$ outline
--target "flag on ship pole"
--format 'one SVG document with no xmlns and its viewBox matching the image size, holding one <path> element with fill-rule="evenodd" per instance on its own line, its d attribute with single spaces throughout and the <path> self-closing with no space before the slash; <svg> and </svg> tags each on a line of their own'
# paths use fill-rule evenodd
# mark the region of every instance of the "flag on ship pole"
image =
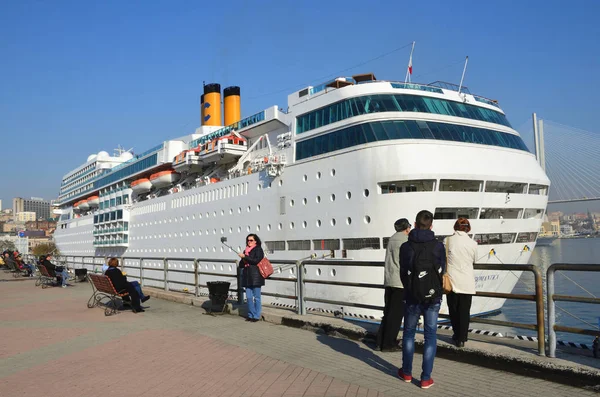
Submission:
<svg viewBox="0 0 600 397">
<path fill-rule="evenodd" d="M 408 65 L 405 79 L 405 83 L 407 82 L 411 82 L 412 70 L 412 58 L 414 50 L 415 45 L 415 41 L 413 41 Z"/>
</svg>

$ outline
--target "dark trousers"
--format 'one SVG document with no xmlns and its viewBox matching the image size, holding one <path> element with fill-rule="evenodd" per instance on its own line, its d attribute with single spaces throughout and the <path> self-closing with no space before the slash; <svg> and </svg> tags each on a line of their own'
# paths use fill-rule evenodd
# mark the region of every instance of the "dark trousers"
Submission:
<svg viewBox="0 0 600 397">
<path fill-rule="evenodd" d="M 131 304 L 132 308 L 137 309 L 141 309 L 140 296 L 135 285 L 131 282 L 127 282 L 127 291 L 131 300 Z"/>
<path fill-rule="evenodd" d="M 453 330 L 453 338 L 459 342 L 466 342 L 468 339 L 468 333 L 470 318 L 470 310 L 472 302 L 472 295 L 468 294 L 459 294 L 452 292 L 447 295 L 447 302 L 449 310 L 450 319 Z"/>
<path fill-rule="evenodd" d="M 384 312 L 378 334 L 377 340 L 377 344 L 383 349 L 395 347 L 397 344 L 397 338 L 401 325 L 404 314 L 404 288 L 385 287 L 384 303 L 385 302 Z"/>
</svg>

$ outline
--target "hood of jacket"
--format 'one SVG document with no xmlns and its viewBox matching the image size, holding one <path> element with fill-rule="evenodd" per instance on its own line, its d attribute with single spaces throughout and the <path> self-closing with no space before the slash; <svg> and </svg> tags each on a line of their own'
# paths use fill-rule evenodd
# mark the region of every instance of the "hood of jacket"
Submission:
<svg viewBox="0 0 600 397">
<path fill-rule="evenodd" d="M 427 230 L 423 229 L 414 229 L 410 231 L 408 239 L 410 241 L 418 243 L 422 243 L 434 240 L 435 239 L 435 235 L 433 231 L 428 229 Z"/>
</svg>

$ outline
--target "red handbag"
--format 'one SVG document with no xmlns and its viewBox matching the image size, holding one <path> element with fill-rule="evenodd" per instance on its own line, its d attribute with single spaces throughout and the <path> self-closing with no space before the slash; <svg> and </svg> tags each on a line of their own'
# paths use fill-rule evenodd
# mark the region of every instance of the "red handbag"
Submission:
<svg viewBox="0 0 600 397">
<path fill-rule="evenodd" d="M 262 277 L 266 279 L 267 278 L 274 273 L 273 268 L 269 260 L 265 257 L 263 257 L 263 258 L 257 265 L 259 269 L 259 271 Z"/>
</svg>

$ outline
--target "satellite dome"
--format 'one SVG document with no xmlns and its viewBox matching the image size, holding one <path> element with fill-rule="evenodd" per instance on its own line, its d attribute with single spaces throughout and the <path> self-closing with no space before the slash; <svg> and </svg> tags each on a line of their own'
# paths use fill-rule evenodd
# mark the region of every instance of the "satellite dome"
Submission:
<svg viewBox="0 0 600 397">
<path fill-rule="evenodd" d="M 131 153 L 127 151 L 122 153 L 121 152 L 120 158 L 125 161 L 132 159 L 133 157 L 132 153 Z"/>
<path fill-rule="evenodd" d="M 101 151 L 97 154 L 97 158 L 100 160 L 104 159 L 108 159 L 110 157 L 109 154 L 105 151 Z"/>
<path fill-rule="evenodd" d="M 96 154 L 92 154 L 87 157 L 87 162 L 91 161 L 95 159 L 96 159 L 97 155 Z"/>
</svg>

